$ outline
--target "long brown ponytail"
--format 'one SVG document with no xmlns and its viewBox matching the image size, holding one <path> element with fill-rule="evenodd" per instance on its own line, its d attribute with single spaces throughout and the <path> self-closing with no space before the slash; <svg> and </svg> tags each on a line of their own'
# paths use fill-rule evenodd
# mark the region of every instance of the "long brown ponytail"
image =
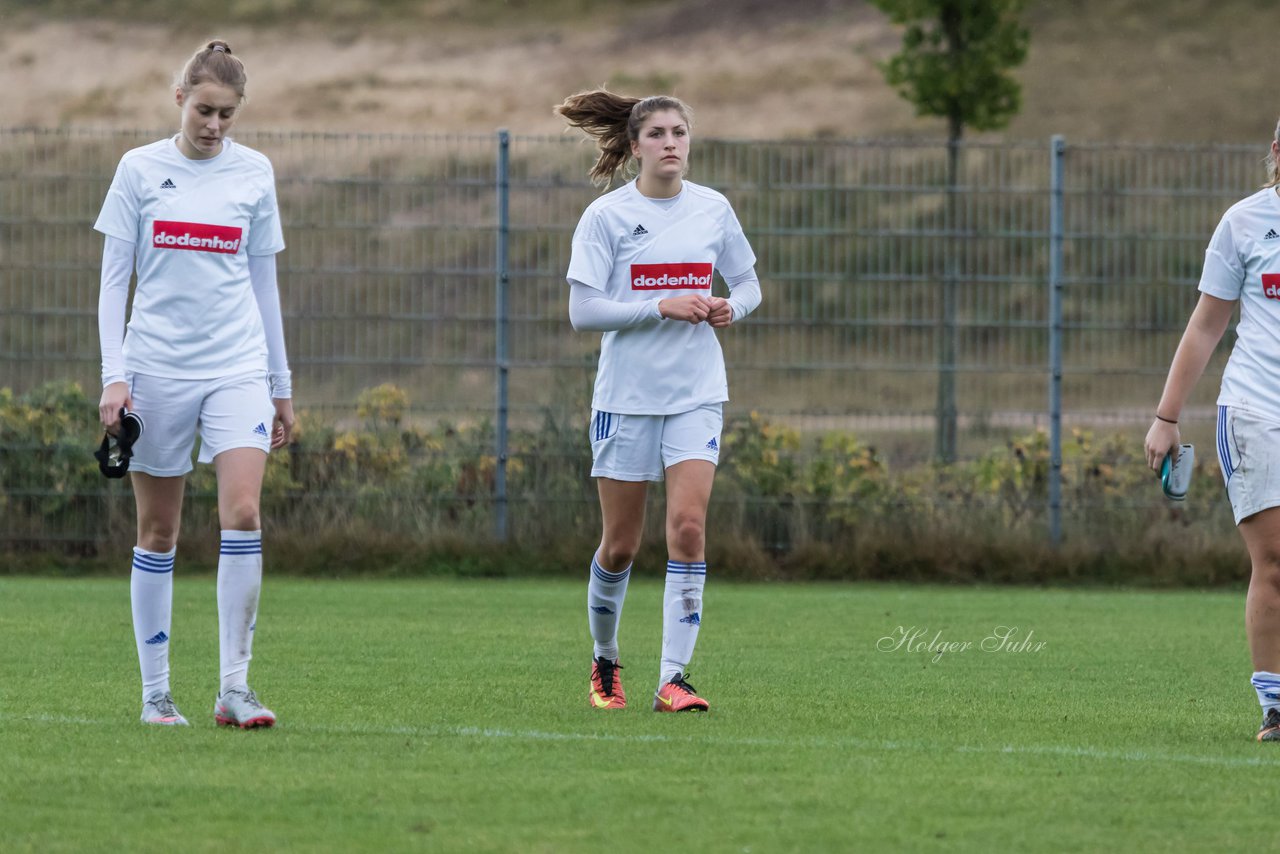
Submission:
<svg viewBox="0 0 1280 854">
<path fill-rule="evenodd" d="M 670 109 L 678 111 L 687 125 L 692 125 L 692 114 L 688 106 L 677 98 L 659 95 L 641 99 L 622 96 L 600 89 L 572 94 L 553 110 L 564 118 L 570 126 L 580 129 L 595 138 L 601 153 L 588 174 L 595 185 L 607 185 L 627 163 L 631 155 L 631 143 L 639 138 L 639 131 L 645 119 L 654 112 Z"/>
</svg>

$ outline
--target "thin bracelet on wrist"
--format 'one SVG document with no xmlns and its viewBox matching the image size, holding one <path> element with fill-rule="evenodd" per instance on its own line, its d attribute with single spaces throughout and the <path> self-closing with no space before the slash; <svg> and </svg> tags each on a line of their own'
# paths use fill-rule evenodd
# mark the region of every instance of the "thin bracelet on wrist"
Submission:
<svg viewBox="0 0 1280 854">
<path fill-rule="evenodd" d="M 1169 424 L 1176 425 L 1179 421 L 1165 418 L 1158 413 L 1156 413 L 1154 417 L 1158 420 Z"/>
</svg>

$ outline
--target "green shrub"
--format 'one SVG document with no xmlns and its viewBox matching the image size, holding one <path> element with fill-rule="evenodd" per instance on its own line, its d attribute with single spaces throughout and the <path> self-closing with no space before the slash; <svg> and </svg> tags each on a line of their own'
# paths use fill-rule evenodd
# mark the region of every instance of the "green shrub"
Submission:
<svg viewBox="0 0 1280 854">
<path fill-rule="evenodd" d="M 104 485 L 91 452 L 101 437 L 95 405 L 88 400 L 78 385 L 66 381 L 45 384 L 17 398 L 8 388 L 0 390 L 0 510 L 10 531 L 9 539 L 29 546 L 45 537 L 56 540 L 77 539 L 103 528 Z"/>
<path fill-rule="evenodd" d="M 1010 439 L 970 460 L 943 467 L 925 463 L 896 470 L 854 433 L 832 432 L 808 437 L 753 413 L 729 419 L 722 434 L 721 461 L 708 519 L 708 560 L 724 574 L 753 578 L 889 578 L 1036 582 L 1078 580 L 1172 584 L 1236 582 L 1248 574 L 1242 547 L 1229 528 L 1211 455 L 1197 466 L 1191 499 L 1184 506 L 1163 500 L 1134 439 L 1075 430 L 1064 442 L 1062 472 L 1064 547 L 1047 547 L 1050 460 L 1047 434 L 1040 430 Z M 510 431 L 506 469 L 511 546 L 495 544 L 492 537 L 498 466 L 491 422 L 424 424 L 403 389 L 387 384 L 362 391 L 348 417 L 322 417 L 302 411 L 289 453 L 271 454 L 263 481 L 263 517 L 273 553 L 285 558 L 282 570 L 306 574 L 409 573 L 434 569 L 472 574 L 579 571 L 598 541 L 600 523 L 585 432 L 570 408 L 547 408 L 539 424 Z M 103 481 L 89 452 L 101 437 L 94 405 L 74 383 L 51 383 L 20 397 L 0 389 L 0 503 L 11 570 L 32 566 L 33 555 L 99 554 L 110 563 L 133 542 L 133 516 L 127 481 Z M 188 480 L 183 523 L 184 566 L 211 563 L 218 527 L 214 467 L 198 465 Z M 641 561 L 664 561 L 662 487 L 653 488 Z"/>
</svg>

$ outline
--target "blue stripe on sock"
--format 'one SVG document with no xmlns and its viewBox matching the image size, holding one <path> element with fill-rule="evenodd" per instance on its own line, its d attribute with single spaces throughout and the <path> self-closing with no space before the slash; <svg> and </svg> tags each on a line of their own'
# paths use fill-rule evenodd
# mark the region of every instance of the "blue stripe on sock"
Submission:
<svg viewBox="0 0 1280 854">
<path fill-rule="evenodd" d="M 135 555 L 133 562 L 133 568 L 142 571 L 158 574 L 166 574 L 173 571 L 174 563 L 173 558 L 154 560 L 148 560 L 147 556 Z"/>
<path fill-rule="evenodd" d="M 667 565 L 667 574 L 705 575 L 707 570 L 707 566 L 706 562 L 688 563 L 669 561 Z"/>
<path fill-rule="evenodd" d="M 625 579 L 629 576 L 630 566 L 618 573 L 612 573 L 605 570 L 599 565 L 598 561 L 593 558 L 592 565 L 592 574 L 597 578 L 603 582 L 612 584 L 617 583 Z"/>
<path fill-rule="evenodd" d="M 221 554 L 257 554 L 261 553 L 262 547 L 262 542 L 260 538 L 250 539 L 252 540 L 223 539 L 221 542 Z"/>
</svg>

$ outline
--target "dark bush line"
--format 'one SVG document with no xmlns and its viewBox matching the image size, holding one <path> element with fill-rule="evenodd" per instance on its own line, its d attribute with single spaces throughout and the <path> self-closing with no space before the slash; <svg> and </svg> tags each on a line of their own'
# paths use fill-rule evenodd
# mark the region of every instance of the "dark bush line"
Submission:
<svg viewBox="0 0 1280 854">
<path fill-rule="evenodd" d="M 726 423 L 720 471 L 708 523 L 708 561 L 718 577 L 756 581 L 864 580 L 955 583 L 1140 585 L 1158 587 L 1231 585 L 1248 580 L 1248 561 L 1221 500 L 1216 472 L 1202 464 L 1186 506 L 1162 500 L 1133 440 L 1075 432 L 1064 450 L 1065 545 L 1048 547 L 1045 512 L 1049 466 L 1047 438 L 1041 431 L 1003 442 L 973 460 L 946 467 L 925 464 L 894 470 L 853 434 L 837 432 L 807 437 L 751 413 Z M 509 472 L 511 543 L 492 541 L 494 459 L 490 425 L 412 424 L 407 394 L 388 384 L 362 393 L 356 403 L 357 424 L 313 423 L 306 417 L 290 453 L 272 455 L 264 485 L 263 508 L 268 572 L 309 577 L 505 577 L 544 576 L 583 577 L 597 541 L 599 521 L 582 430 L 549 410 L 540 428 L 513 432 Z M 100 436 L 93 403 L 72 383 L 52 383 L 19 397 L 0 389 L 0 574 L 124 574 L 133 537 L 133 510 L 127 484 L 104 482 L 88 452 Z M 212 468 L 201 465 L 189 479 L 178 561 L 185 573 L 214 570 L 218 532 Z M 661 488 L 654 489 L 637 571 L 664 565 Z"/>
</svg>

